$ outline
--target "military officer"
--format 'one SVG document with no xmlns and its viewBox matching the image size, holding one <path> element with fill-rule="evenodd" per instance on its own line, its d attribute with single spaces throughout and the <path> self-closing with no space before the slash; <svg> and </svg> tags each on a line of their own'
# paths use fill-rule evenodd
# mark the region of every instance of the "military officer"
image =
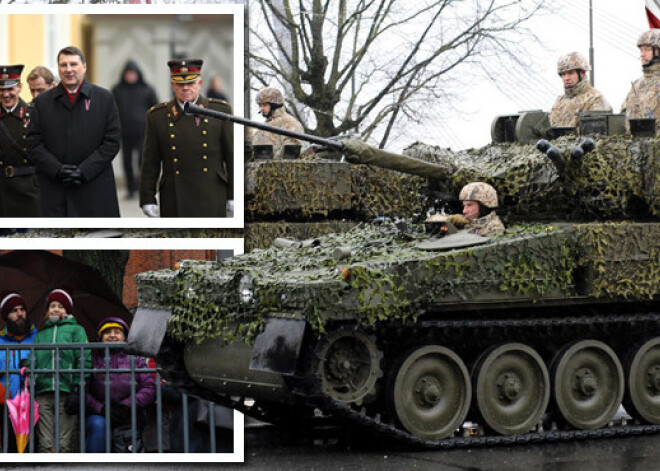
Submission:
<svg viewBox="0 0 660 471">
<path fill-rule="evenodd" d="M 287 113 L 284 104 L 284 97 L 282 93 L 279 89 L 272 87 L 266 87 L 257 94 L 256 101 L 259 106 L 260 112 L 266 119 L 266 124 L 302 133 L 304 132 L 303 127 L 299 121 Z M 282 157 L 282 152 L 284 145 L 299 145 L 302 143 L 297 139 L 272 133 L 267 131 L 259 130 L 254 133 L 252 140 L 253 145 L 273 145 L 273 158 L 278 159 Z"/>
<path fill-rule="evenodd" d="M 232 124 L 223 120 L 184 114 L 182 105 L 187 101 L 214 110 L 231 113 L 231 106 L 223 100 L 209 99 L 200 94 L 202 84 L 201 71 L 203 63 L 202 59 L 169 60 L 171 83 L 175 98 L 169 102 L 154 106 L 147 113 L 146 129 L 140 183 L 140 205 L 144 213 L 151 217 L 225 217 L 227 208 L 233 209 L 233 139 Z M 156 198 L 159 193 L 160 210 Z"/>
<path fill-rule="evenodd" d="M 562 80 L 564 88 L 564 94 L 558 97 L 550 112 L 550 122 L 552 127 L 576 127 L 578 123 L 578 115 L 581 111 L 596 110 L 612 111 L 612 108 L 600 91 L 594 88 L 586 79 L 586 72 L 590 71 L 590 66 L 584 57 L 577 52 L 572 52 L 559 58 L 557 65 L 557 72 Z"/>
<path fill-rule="evenodd" d="M 660 97 L 657 92 L 660 87 L 660 29 L 651 29 L 642 33 L 637 42 L 640 53 L 640 57 L 642 66 L 643 76 L 633 82 L 632 86 L 623 104 L 621 112 L 626 114 L 626 130 L 630 132 L 630 119 L 655 119 L 656 136 L 660 130 Z"/>
<path fill-rule="evenodd" d="M 21 76 L 24 64 L 0 66 L 0 90 L 1 94 L 0 121 L 0 217 L 42 217 L 42 211 L 39 188 L 37 181 L 36 169 L 27 158 L 26 132 L 30 119 L 31 107 L 19 97 L 22 89 Z"/>
</svg>

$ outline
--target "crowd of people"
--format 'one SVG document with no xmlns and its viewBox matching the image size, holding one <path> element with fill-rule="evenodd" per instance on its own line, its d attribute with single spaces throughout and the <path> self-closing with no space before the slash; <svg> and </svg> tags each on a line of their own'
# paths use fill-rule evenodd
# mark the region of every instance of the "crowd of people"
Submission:
<svg viewBox="0 0 660 471">
<path fill-rule="evenodd" d="M 83 451 L 89 453 L 132 452 L 135 439 L 139 451 L 157 451 L 184 452 L 181 393 L 162 381 L 160 386 L 163 402 L 161 409 L 164 424 L 162 432 L 163 442 L 159 448 L 156 438 L 156 373 L 145 370 L 156 367 L 154 363 L 148 364 L 146 359 L 129 355 L 121 348 L 81 349 L 79 345 L 88 343 L 87 333 L 73 314 L 74 301 L 69 289 L 57 288 L 48 294 L 42 328 L 38 330 L 28 317 L 28 308 L 25 298 L 18 292 L 5 292 L 0 299 L 0 311 L 6 327 L 0 332 L 0 366 L 1 370 L 14 372 L 0 374 L 0 380 L 5 390 L 3 400 L 17 397 L 24 380 L 21 372 L 34 380 L 35 401 L 39 404 L 39 418 L 34 429 L 35 451 L 42 453 L 71 453 Z M 118 317 L 109 317 L 101 321 L 97 329 L 95 341 L 106 344 L 124 343 L 129 331 L 129 323 Z M 204 430 L 200 430 L 194 418 L 203 401 L 191 400 L 190 441 L 189 452 L 208 452 L 211 448 Z M 219 424 L 228 431 L 218 434 L 222 441 L 218 445 L 218 451 L 232 451 L 231 421 Z M 9 422 L 2 432 L 7 435 L 8 452 L 17 452 L 14 430 Z M 34 349 L 32 359 L 30 349 L 12 349 L 11 346 L 25 346 L 32 344 L 57 344 L 59 349 Z M 85 447 L 80 449 L 80 414 L 85 414 Z M 93 373 L 84 373 L 85 385 L 83 392 L 80 385 L 81 371 L 67 372 L 63 370 L 79 370 L 83 367 Z M 146 426 L 150 431 L 147 437 L 142 435 Z M 112 433 L 109 442 L 106 436 L 108 430 Z M 111 450 L 106 449 L 106 443 L 111 443 Z M 69 344 L 76 344 L 70 348 L 61 348 Z M 40 371 L 30 375 L 29 370 Z"/>
<path fill-rule="evenodd" d="M 168 61 L 174 99 L 159 105 L 155 90 L 144 81 L 141 71 L 135 62 L 129 61 L 122 72 L 119 82 L 111 91 L 91 83 L 86 77 L 87 65 L 83 52 L 75 46 L 68 46 L 58 51 L 57 64 L 60 81 L 55 83 L 54 76 L 46 67 L 40 66 L 29 72 L 27 79 L 33 100 L 27 104 L 21 97 L 23 64 L 0 66 L 0 147 L 3 157 L 0 161 L 0 217 L 120 217 L 120 211 L 112 162 L 121 148 L 128 199 L 133 198 L 139 189 L 139 204 L 145 215 L 152 217 L 225 217 L 233 205 L 233 136 L 231 123 L 183 115 L 183 104 L 187 101 L 231 114 L 231 106 L 223 99 L 204 97 L 200 92 L 202 84 L 201 71 L 203 62 L 200 58 Z M 217 96 L 221 92 L 215 82 L 210 90 Z M 135 151 L 141 171 L 135 171 Z"/>
</svg>

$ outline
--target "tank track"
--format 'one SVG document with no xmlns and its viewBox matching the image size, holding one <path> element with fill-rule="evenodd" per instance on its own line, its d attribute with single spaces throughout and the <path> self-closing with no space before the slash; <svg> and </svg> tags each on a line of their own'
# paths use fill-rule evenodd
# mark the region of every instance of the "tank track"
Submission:
<svg viewBox="0 0 660 471">
<path fill-rule="evenodd" d="M 460 436 L 434 441 L 421 439 L 389 422 L 382 420 L 380 413 L 370 414 L 365 407 L 357 409 L 346 403 L 335 400 L 321 391 L 320 378 L 315 377 L 311 380 L 291 381 L 293 396 L 311 410 L 316 409 L 322 412 L 324 416 L 340 420 L 344 425 L 357 426 L 399 444 L 415 448 L 432 449 L 451 449 L 502 445 L 506 446 L 560 442 L 573 440 L 594 439 L 656 434 L 660 432 L 660 425 L 642 425 L 634 422 L 609 425 L 595 430 L 544 430 L 515 435 L 476 435 Z M 521 319 L 482 319 L 419 321 L 416 325 L 382 326 L 376 330 L 383 331 L 412 328 L 418 331 L 433 332 L 438 330 L 453 331 L 457 329 L 496 329 L 504 331 L 513 330 L 519 331 L 570 327 L 577 330 L 598 331 L 624 326 L 629 330 L 631 325 L 660 332 L 660 314 L 648 313 L 632 315 L 609 315 L 553 318 Z M 289 409 L 280 405 L 255 402 L 247 405 L 244 397 L 233 397 L 216 394 L 197 385 L 187 373 L 183 361 L 183 345 L 166 340 L 157 358 L 159 372 L 168 381 L 187 394 L 230 407 L 258 420 L 284 426 L 300 406 Z"/>
<path fill-rule="evenodd" d="M 619 424 L 611 423 L 607 426 L 596 430 L 562 430 L 552 429 L 513 435 L 476 435 L 460 436 L 434 441 L 421 439 L 403 429 L 381 419 L 381 413 L 368 413 L 368 407 L 355 408 L 348 403 L 337 401 L 322 392 L 319 377 L 311 381 L 300 381 L 293 391 L 295 395 L 300 401 L 338 418 L 342 419 L 345 424 L 356 425 L 397 443 L 427 449 L 448 449 L 486 446 L 549 443 L 573 440 L 593 439 L 657 434 L 660 430 L 660 425 L 645 425 L 624 420 Z M 507 332 L 515 329 L 519 333 L 527 330 L 545 330 L 568 327 L 582 335 L 586 332 L 600 332 L 621 326 L 630 329 L 630 325 L 645 329 L 650 328 L 657 335 L 660 330 L 660 314 L 652 313 L 627 315 L 603 315 L 575 317 L 524 319 L 481 319 L 422 321 L 406 326 L 383 326 L 377 329 L 381 335 L 388 330 L 404 330 L 408 327 L 418 332 L 453 331 L 457 329 L 497 329 Z"/>
</svg>

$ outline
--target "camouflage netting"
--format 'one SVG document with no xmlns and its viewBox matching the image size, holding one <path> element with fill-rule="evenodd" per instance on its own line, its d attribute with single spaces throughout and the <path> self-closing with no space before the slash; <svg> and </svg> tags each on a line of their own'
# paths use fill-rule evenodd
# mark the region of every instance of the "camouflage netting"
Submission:
<svg viewBox="0 0 660 471">
<path fill-rule="evenodd" d="M 388 170 L 363 166 L 352 166 L 347 163 L 317 160 L 299 160 L 295 161 L 270 161 L 250 163 L 246 171 L 246 217 L 248 221 L 256 221 L 285 215 L 292 220 L 305 220 L 310 218 L 331 216 L 335 214 L 350 214 L 353 219 L 364 220 L 380 216 L 392 217 L 409 215 L 422 212 L 426 205 L 424 193 L 427 183 L 423 178 L 415 177 Z"/>
<path fill-rule="evenodd" d="M 577 225 L 579 253 L 579 265 L 583 269 L 581 281 L 587 286 L 586 293 L 595 297 L 620 297 L 632 299 L 650 299 L 660 294 L 660 224 L 655 223 L 651 224 L 620 222 Z"/>
<path fill-rule="evenodd" d="M 288 238 L 302 240 L 318 237 L 332 233 L 341 233 L 346 232 L 356 226 L 359 223 L 354 221 L 334 220 L 329 221 L 313 222 L 299 222 L 301 223 L 283 221 L 273 222 L 250 223 L 246 224 L 244 232 L 244 250 L 248 252 L 258 248 L 270 247 L 276 238 Z"/>
<path fill-rule="evenodd" d="M 454 171 L 447 180 L 439 183 L 440 187 L 449 194 L 456 194 L 463 185 L 471 181 L 485 181 L 493 185 L 498 191 L 502 208 L 498 213 L 517 219 L 559 219 L 612 218 L 660 216 L 660 139 L 632 139 L 619 136 L 605 136 L 598 139 L 596 150 L 584 156 L 582 162 L 576 161 L 570 157 L 571 149 L 579 143 L 578 139 L 567 137 L 558 138 L 554 143 L 561 151 L 567 167 L 563 174 L 559 175 L 550 160 L 532 145 L 514 144 L 499 144 L 457 152 L 417 143 L 407 148 L 405 154 L 425 160 L 452 166 Z"/>
<path fill-rule="evenodd" d="M 353 319 L 360 323 L 372 323 L 377 320 L 414 319 L 432 304 L 457 305 L 467 300 L 491 302 L 550 299 L 587 295 L 597 298 L 624 298 L 644 299 L 660 296 L 660 222 L 648 223 L 598 223 L 574 225 L 516 225 L 484 245 L 442 252 L 420 251 L 415 244 L 425 237 L 420 226 L 414 225 L 404 238 L 390 222 L 381 225 L 361 224 L 345 234 L 331 234 L 321 237 L 316 247 L 259 250 L 219 262 L 186 262 L 178 273 L 166 271 L 140 275 L 138 286 L 139 304 L 144 307 L 175 306 L 168 332 L 179 340 L 199 342 L 220 336 L 225 342 L 240 337 L 250 342 L 260 330 L 265 316 L 281 316 L 305 319 L 319 332 L 323 332 L 325 323 L 332 320 Z"/>
</svg>

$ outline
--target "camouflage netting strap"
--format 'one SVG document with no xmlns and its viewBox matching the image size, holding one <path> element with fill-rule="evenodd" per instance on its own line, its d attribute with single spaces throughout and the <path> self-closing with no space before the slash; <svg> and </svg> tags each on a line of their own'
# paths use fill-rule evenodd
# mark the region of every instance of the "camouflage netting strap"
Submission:
<svg viewBox="0 0 660 471">
<path fill-rule="evenodd" d="M 583 276 L 586 283 L 585 293 L 598 298 L 606 297 L 615 298 L 619 297 L 649 299 L 660 296 L 660 223 L 651 223 L 612 222 L 577 225 L 576 229 L 579 235 L 579 244 L 581 248 L 579 264 L 585 271 Z"/>
</svg>

